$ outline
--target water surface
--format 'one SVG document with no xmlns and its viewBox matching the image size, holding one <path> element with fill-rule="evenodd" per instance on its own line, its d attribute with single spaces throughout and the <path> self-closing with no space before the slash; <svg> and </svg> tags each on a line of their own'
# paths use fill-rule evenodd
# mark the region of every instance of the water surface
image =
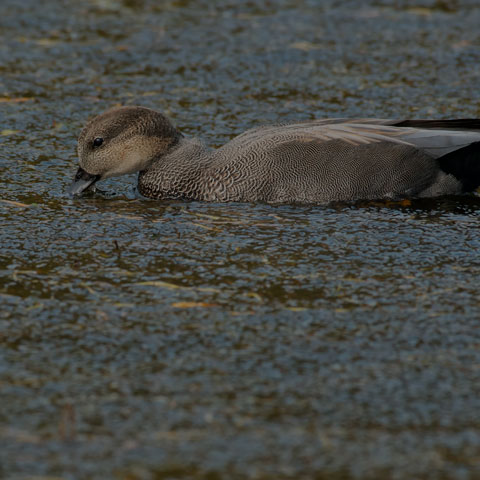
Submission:
<svg viewBox="0 0 480 480">
<path fill-rule="evenodd" d="M 272 0 L 256 2 L 69 0 L 44 2 L 3 0 L 0 10 L 0 144 L 0 477 L 12 479 L 43 478 L 195 479 L 478 478 L 480 470 L 479 200 L 478 195 L 400 204 L 376 202 L 322 206 L 181 203 L 149 201 L 136 196 L 134 176 L 104 183 L 105 193 L 72 200 L 65 193 L 76 168 L 75 141 L 86 119 L 115 104 L 139 104 L 165 111 L 185 134 L 200 136 L 217 146 L 253 125 L 334 116 L 371 116 L 392 118 L 479 117 L 480 7 L 476 1 L 440 2 L 377 1 L 353 2 Z"/>
</svg>

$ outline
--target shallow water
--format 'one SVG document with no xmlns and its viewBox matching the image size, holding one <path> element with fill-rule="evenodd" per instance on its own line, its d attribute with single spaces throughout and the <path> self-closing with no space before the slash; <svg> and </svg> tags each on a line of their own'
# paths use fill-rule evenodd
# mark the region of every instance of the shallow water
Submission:
<svg viewBox="0 0 480 480">
<path fill-rule="evenodd" d="M 184 131 L 217 146 L 253 125 L 328 116 L 427 117 L 479 117 L 480 7 L 476 1 L 438 2 L 377 1 L 359 2 L 271 0 L 252 2 L 71 0 L 42 2 L 3 0 L 0 9 L 0 147 L 0 478 L 166 479 L 477 478 L 480 474 L 479 226 L 480 197 L 476 195 L 399 204 L 377 202 L 323 206 L 277 206 L 242 204 L 163 203 L 137 198 L 134 177 L 105 182 L 100 193 L 73 200 L 65 194 L 76 168 L 75 141 L 80 128 L 89 117 L 115 104 L 140 104 L 165 111 Z"/>
</svg>

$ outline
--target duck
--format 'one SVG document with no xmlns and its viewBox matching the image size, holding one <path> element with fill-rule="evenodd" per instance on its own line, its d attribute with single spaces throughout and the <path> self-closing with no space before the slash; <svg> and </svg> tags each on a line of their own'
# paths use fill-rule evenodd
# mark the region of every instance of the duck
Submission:
<svg viewBox="0 0 480 480">
<path fill-rule="evenodd" d="M 294 123 L 258 126 L 237 136 L 220 148 L 210 148 L 200 139 L 183 135 L 163 113 L 141 106 L 122 106 L 107 110 L 89 121 L 80 133 L 77 146 L 79 166 L 69 190 L 71 195 L 78 196 L 100 181 L 117 176 L 138 172 L 138 191 L 143 197 L 160 200 L 173 199 L 210 202 L 243 202 L 325 204 L 332 202 L 352 202 L 360 200 L 398 200 L 462 194 L 475 191 L 480 185 L 480 119 L 426 120 L 357 119 L 333 118 Z"/>
</svg>

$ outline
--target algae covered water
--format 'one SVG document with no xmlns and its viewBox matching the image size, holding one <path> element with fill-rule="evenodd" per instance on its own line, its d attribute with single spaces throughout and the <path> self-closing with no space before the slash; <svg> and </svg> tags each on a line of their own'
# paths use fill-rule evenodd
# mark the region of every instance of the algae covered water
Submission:
<svg viewBox="0 0 480 480">
<path fill-rule="evenodd" d="M 479 117 L 480 5 L 475 1 L 441 2 L 374 1 L 356 2 L 269 0 L 253 2 L 70 0 L 41 2 L 4 0 L 0 6 L 0 183 L 0 477 L 11 479 L 146 479 L 477 478 L 480 472 L 479 195 L 395 204 L 375 202 L 321 206 L 155 202 L 137 196 L 134 175 L 100 184 L 104 191 L 73 200 L 65 193 L 77 167 L 75 140 L 86 119 L 116 104 L 138 104 L 164 111 L 185 134 L 198 136 L 217 146 L 252 126 L 330 116 L 405 118 Z"/>
</svg>

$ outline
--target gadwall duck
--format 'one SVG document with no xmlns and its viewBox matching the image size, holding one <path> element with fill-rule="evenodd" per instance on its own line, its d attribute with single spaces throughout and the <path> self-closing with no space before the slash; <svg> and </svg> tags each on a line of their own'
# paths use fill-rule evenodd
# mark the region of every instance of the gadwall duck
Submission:
<svg viewBox="0 0 480 480">
<path fill-rule="evenodd" d="M 433 120 L 331 119 L 289 124 L 264 126 L 248 130 L 219 149 L 211 149 L 199 140 L 183 136 L 163 114 L 144 107 L 129 106 L 112 109 L 92 119 L 81 132 L 78 142 L 79 168 L 70 189 L 71 195 L 79 194 L 100 180 L 139 171 L 138 188 L 141 195 L 156 199 L 179 199 L 220 202 L 315 203 L 377 199 L 399 199 L 457 194 L 474 191 L 480 184 L 480 119 Z"/>
</svg>

